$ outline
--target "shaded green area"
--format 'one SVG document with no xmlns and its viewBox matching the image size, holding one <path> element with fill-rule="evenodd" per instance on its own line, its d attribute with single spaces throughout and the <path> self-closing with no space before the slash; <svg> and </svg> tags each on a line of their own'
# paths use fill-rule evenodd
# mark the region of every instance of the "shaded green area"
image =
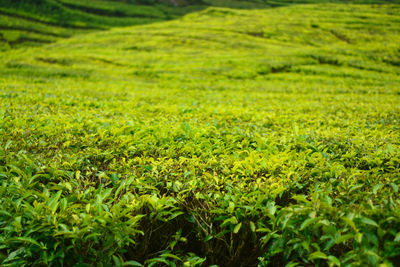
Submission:
<svg viewBox="0 0 400 267">
<path fill-rule="evenodd" d="M 302 4 L 340 2 L 340 1 L 319 0 L 291 1 L 282 0 L 274 1 L 255 0 L 251 1 L 212 0 L 180 0 L 172 1 L 166 0 L 162 1 L 150 0 L 137 1 L 93 0 L 0 0 L 0 49 L 4 50 L 48 43 L 77 34 L 84 34 L 92 31 L 105 30 L 113 27 L 146 24 L 175 19 L 190 13 L 200 11 L 210 6 L 225 7 L 243 9 L 260 9 Z M 357 0 L 341 2 L 346 3 L 379 4 L 388 3 L 396 3 L 396 1 Z"/>
<path fill-rule="evenodd" d="M 319 3 L 260 9 L 238 9 L 211 7 L 172 20 L 131 27 L 117 28 L 73 36 L 88 31 L 85 27 L 112 27 L 105 24 L 74 24 L 70 27 L 58 27 L 49 17 L 46 25 L 31 19 L 32 37 L 39 38 L 40 31 L 59 41 L 39 47 L 9 50 L 0 54 L 0 258 L 2 266 L 47 265 L 158 266 L 202 266 L 380 266 L 397 266 L 400 259 L 400 214 L 399 210 L 400 162 L 400 6 L 395 4 L 364 5 L 331 3 Z M 28 27 L 21 18 L 7 16 L 14 27 Z M 32 12 L 31 18 L 42 20 L 38 12 Z M 61 34 L 73 37 L 63 41 Z"/>
<path fill-rule="evenodd" d="M 161 3 L 152 5 L 144 5 L 140 3 L 130 3 L 111 1 L 104 1 L 100 0 L 92 1 L 57 0 L 25 1 L 20 1 L 2 0 L 0 6 L 0 44 L 2 49 L 15 48 L 55 41 L 55 39 L 69 37 L 76 34 L 84 34 L 91 31 L 108 29 L 112 27 L 145 24 L 171 19 L 191 11 L 200 9 L 198 7 L 174 7 L 165 3 Z"/>
</svg>

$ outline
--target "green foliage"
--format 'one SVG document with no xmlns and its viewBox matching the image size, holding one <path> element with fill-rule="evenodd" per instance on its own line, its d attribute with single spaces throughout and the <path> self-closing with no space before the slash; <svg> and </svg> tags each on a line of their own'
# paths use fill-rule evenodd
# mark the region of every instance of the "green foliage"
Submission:
<svg viewBox="0 0 400 267">
<path fill-rule="evenodd" d="M 17 49 L 0 53 L 0 260 L 2 266 L 48 265 L 53 266 L 240 266 L 397 266 L 400 258 L 400 217 L 399 208 L 400 164 L 400 134 L 399 5 L 306 4 L 269 9 L 234 9 L 213 7 L 189 14 L 178 20 L 73 36 L 78 29 L 66 28 L 57 33 L 53 24 L 30 25 L 43 32 L 68 35 L 73 37 L 40 47 Z M 23 22 L 14 18 L 2 23 L 24 27 Z M 108 9 L 106 2 L 97 9 Z"/>
</svg>

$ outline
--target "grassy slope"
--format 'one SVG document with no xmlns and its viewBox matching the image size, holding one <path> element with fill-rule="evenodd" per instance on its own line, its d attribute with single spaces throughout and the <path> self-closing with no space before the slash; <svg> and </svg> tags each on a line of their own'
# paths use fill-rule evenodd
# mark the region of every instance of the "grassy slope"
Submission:
<svg viewBox="0 0 400 267">
<path fill-rule="evenodd" d="M 374 5 L 314 4 L 259 10 L 239 10 L 212 8 L 188 15 L 179 20 L 89 34 L 37 48 L 9 51 L 0 55 L 0 130 L 1 228 L 0 251 L 10 265 L 35 260 L 45 263 L 49 259 L 71 265 L 76 262 L 105 263 L 133 260 L 141 262 L 181 262 L 173 256 L 192 263 L 205 258 L 207 263 L 228 266 L 239 263 L 246 265 L 271 262 L 279 266 L 290 261 L 306 264 L 376 265 L 380 263 L 395 264 L 399 259 L 400 222 L 398 192 L 399 181 L 400 33 L 400 5 Z"/>
<path fill-rule="evenodd" d="M 191 12 L 199 11 L 210 6 L 214 6 L 247 9 L 258 9 L 283 6 L 299 3 L 330 2 L 330 0 L 305 0 L 297 1 L 287 0 L 265 1 L 208 0 L 176 1 L 180 6 L 175 7 L 167 3 L 171 1 L 155 1 L 151 4 L 145 5 L 146 1 L 99 0 L 0 0 L 0 50 L 6 50 L 30 46 L 35 46 L 53 42 L 77 34 L 84 34 L 96 30 L 107 29 L 111 27 L 145 24 L 168 20 L 180 17 Z M 361 0 L 353 0 L 350 2 L 361 3 L 383 3 L 387 2 L 394 3 L 399 1 Z"/>
<path fill-rule="evenodd" d="M 144 1 L 91 0 L 37 0 L 33 1 L 29 0 L 0 0 L 0 50 L 6 50 L 30 46 L 36 46 L 56 41 L 61 38 L 65 38 L 78 34 L 84 34 L 92 31 L 108 29 L 112 27 L 145 24 L 168 20 L 180 17 L 188 13 L 201 10 L 209 6 L 226 6 L 236 8 L 264 8 L 270 6 L 263 3 L 257 3 L 245 1 L 199 1 L 177 1 L 179 6 L 174 6 L 167 1 L 155 1 L 151 4 Z"/>
<path fill-rule="evenodd" d="M 114 1 L 94 0 L 88 1 L 66 0 L 48 0 L 26 1 L 0 0 L 0 49 L 4 50 L 12 48 L 24 47 L 28 45 L 39 45 L 46 43 L 53 42 L 60 38 L 69 37 L 76 34 L 82 34 L 96 30 L 107 29 L 111 27 L 144 24 L 167 20 L 180 16 L 186 13 L 201 8 L 196 6 L 174 8 L 165 4 L 146 5 Z"/>
</svg>

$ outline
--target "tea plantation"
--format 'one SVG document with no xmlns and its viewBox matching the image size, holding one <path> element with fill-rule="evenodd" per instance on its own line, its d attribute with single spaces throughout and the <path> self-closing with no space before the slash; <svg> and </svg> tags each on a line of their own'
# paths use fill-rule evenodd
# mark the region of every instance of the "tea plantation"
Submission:
<svg viewBox="0 0 400 267">
<path fill-rule="evenodd" d="M 155 3 L 63 0 L 55 1 L 22 1 L 0 0 L 1 49 L 0 56 L 0 266 L 347 266 L 400 266 L 400 3 L 371 1 L 336 2 L 320 1 L 277 1 L 273 2 L 203 1 L 175 7 L 166 3 Z"/>
</svg>

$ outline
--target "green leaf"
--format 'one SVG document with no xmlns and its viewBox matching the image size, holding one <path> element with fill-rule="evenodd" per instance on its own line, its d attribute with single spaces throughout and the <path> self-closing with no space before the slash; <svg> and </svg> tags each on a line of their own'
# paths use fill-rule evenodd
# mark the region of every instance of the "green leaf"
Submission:
<svg viewBox="0 0 400 267">
<path fill-rule="evenodd" d="M 24 253 L 25 248 L 23 247 L 20 248 L 11 252 L 8 256 L 2 263 L 8 262 L 12 261 L 15 258 L 19 256 L 19 255 Z"/>
<path fill-rule="evenodd" d="M 164 257 L 171 258 L 181 261 L 183 260 L 177 256 L 170 253 L 164 253 L 160 256 Z"/>
<path fill-rule="evenodd" d="M 120 179 L 118 174 L 114 173 L 113 172 L 110 176 L 110 178 L 112 182 L 113 185 L 116 185 L 118 183 L 119 179 Z"/>
<path fill-rule="evenodd" d="M 67 190 L 72 191 L 72 186 L 69 182 L 65 182 L 64 185 L 67 189 Z"/>
<path fill-rule="evenodd" d="M 61 195 L 62 191 L 59 191 L 49 200 L 48 205 L 52 213 L 53 214 L 54 214 L 58 207 L 59 203 L 58 201 Z"/>
<path fill-rule="evenodd" d="M 397 194 L 399 190 L 399 189 L 398 185 L 394 183 L 392 183 L 390 184 L 393 189 Z"/>
<path fill-rule="evenodd" d="M 41 245 L 35 240 L 31 238 L 27 237 L 16 237 L 8 239 L 8 241 L 15 242 L 20 242 L 32 244 L 37 246 L 41 248 L 43 248 L 43 246 Z"/>
<path fill-rule="evenodd" d="M 126 266 L 143 266 L 142 264 L 136 261 L 132 260 L 125 262 L 121 265 Z"/>
<path fill-rule="evenodd" d="M 342 217 L 343 222 L 344 221 L 356 231 L 358 231 L 358 230 L 353 220 L 347 217 Z"/>
<path fill-rule="evenodd" d="M 212 239 L 214 237 L 211 235 L 209 235 L 205 237 L 204 241 L 206 242 Z"/>
<path fill-rule="evenodd" d="M 294 267 L 300 264 L 296 262 L 289 262 L 289 263 L 284 266 L 287 267 Z"/>
<path fill-rule="evenodd" d="M 242 225 L 242 223 L 237 224 L 234 228 L 233 233 L 237 234 L 239 231 Z"/>
<path fill-rule="evenodd" d="M 376 222 L 371 219 L 364 217 L 362 217 L 361 220 L 361 222 L 365 223 L 363 224 L 368 224 L 376 227 L 380 227 L 379 226 Z"/>
<path fill-rule="evenodd" d="M 383 184 L 378 184 L 374 186 L 373 189 L 373 193 L 376 195 L 379 189 L 383 187 Z"/>
<path fill-rule="evenodd" d="M 250 221 L 250 228 L 252 232 L 256 232 L 256 227 L 254 223 L 255 222 Z"/>
<path fill-rule="evenodd" d="M 400 232 L 398 232 L 395 237 L 394 240 L 394 242 L 400 242 Z"/>
<path fill-rule="evenodd" d="M 361 184 L 357 184 L 355 185 L 354 185 L 350 188 L 349 193 L 353 192 L 354 191 L 363 187 L 365 185 Z"/>
<path fill-rule="evenodd" d="M 310 260 L 319 259 L 326 259 L 328 258 L 326 254 L 320 251 L 316 251 L 318 252 L 315 252 L 309 255 L 308 259 Z"/>
<path fill-rule="evenodd" d="M 330 255 L 332 256 L 328 256 L 328 260 L 334 264 L 338 266 L 342 265 L 341 264 L 340 260 L 334 256 Z"/>
<path fill-rule="evenodd" d="M 335 243 L 338 244 L 343 243 L 352 238 L 354 238 L 354 234 L 344 234 L 346 235 L 341 235 L 338 239 L 337 238 Z"/>
<path fill-rule="evenodd" d="M 234 216 L 233 216 L 229 218 L 224 220 L 221 226 L 223 227 L 229 224 L 234 224 L 235 226 L 238 222 L 236 217 Z"/>
<path fill-rule="evenodd" d="M 9 140 L 6 144 L 4 148 L 4 150 L 8 150 L 8 149 L 11 145 L 12 144 L 12 140 Z"/>
<path fill-rule="evenodd" d="M 170 217 L 169 216 L 167 220 L 169 221 L 179 216 L 184 214 L 184 212 L 180 211 L 176 211 L 178 212 L 174 212 Z"/>
<path fill-rule="evenodd" d="M 310 218 L 306 219 L 302 224 L 301 223 L 300 230 L 304 230 L 306 228 L 310 225 L 320 220 L 320 218 L 318 217 L 314 218 Z"/>
<path fill-rule="evenodd" d="M 305 195 L 296 195 L 292 197 L 294 198 L 293 199 L 297 200 L 299 202 L 310 203 L 309 199 L 308 201 Z"/>
<path fill-rule="evenodd" d="M 121 261 L 117 256 L 113 255 L 112 257 L 114 262 L 114 266 L 117 267 L 122 267 L 122 265 Z"/>
<path fill-rule="evenodd" d="M 90 213 L 91 205 L 89 202 L 87 205 L 86 203 L 85 209 L 87 213 Z"/>
<path fill-rule="evenodd" d="M 4 210 L 0 210 L 0 215 L 1 215 L 9 217 L 13 217 L 13 215 L 8 212 Z"/>
</svg>

